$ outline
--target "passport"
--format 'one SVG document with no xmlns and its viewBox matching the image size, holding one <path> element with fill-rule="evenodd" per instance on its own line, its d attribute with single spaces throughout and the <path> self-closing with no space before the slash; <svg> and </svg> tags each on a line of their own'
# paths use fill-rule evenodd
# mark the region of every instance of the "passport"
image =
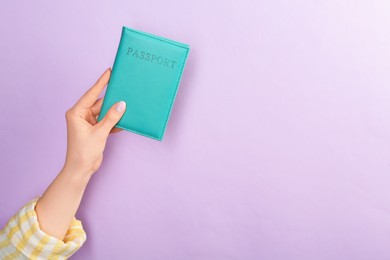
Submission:
<svg viewBox="0 0 390 260">
<path fill-rule="evenodd" d="M 162 141 L 176 96 L 190 49 L 188 44 L 181 43 L 170 39 L 137 30 L 123 26 L 120 39 L 111 74 L 103 100 L 101 111 L 97 119 L 98 123 L 104 117 L 111 106 L 122 100 L 126 102 L 126 110 L 122 117 L 115 126 L 122 129 L 157 140 Z"/>
</svg>

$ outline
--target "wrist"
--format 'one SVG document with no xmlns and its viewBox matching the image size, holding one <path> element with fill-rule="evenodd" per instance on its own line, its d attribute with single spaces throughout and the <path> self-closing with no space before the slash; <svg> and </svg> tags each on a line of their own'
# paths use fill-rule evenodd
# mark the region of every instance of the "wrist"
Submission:
<svg viewBox="0 0 390 260">
<path fill-rule="evenodd" d="M 60 175 L 66 177 L 72 184 L 73 185 L 82 186 L 86 186 L 88 183 L 92 175 L 92 174 L 87 171 L 85 171 L 76 167 L 72 167 L 71 165 L 67 164 L 65 164 L 60 172 Z"/>
</svg>

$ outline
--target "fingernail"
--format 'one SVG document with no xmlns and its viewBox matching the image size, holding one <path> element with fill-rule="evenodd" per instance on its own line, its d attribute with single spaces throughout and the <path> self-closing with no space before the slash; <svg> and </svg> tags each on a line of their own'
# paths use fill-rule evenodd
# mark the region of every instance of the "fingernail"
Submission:
<svg viewBox="0 0 390 260">
<path fill-rule="evenodd" d="M 118 104 L 117 102 L 116 109 L 119 113 L 120 112 L 124 111 L 126 106 L 126 103 L 124 101 L 120 101 Z"/>
</svg>

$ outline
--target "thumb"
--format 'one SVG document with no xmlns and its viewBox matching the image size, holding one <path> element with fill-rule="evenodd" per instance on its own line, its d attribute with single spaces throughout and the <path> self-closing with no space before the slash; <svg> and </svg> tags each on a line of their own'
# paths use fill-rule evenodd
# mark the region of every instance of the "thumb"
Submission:
<svg viewBox="0 0 390 260">
<path fill-rule="evenodd" d="M 101 121 L 96 124 L 97 128 L 101 129 L 104 133 L 108 135 L 109 134 L 111 130 L 121 118 L 123 115 L 126 109 L 126 104 L 123 100 L 119 102 L 115 103 L 108 111 L 104 117 Z"/>
</svg>

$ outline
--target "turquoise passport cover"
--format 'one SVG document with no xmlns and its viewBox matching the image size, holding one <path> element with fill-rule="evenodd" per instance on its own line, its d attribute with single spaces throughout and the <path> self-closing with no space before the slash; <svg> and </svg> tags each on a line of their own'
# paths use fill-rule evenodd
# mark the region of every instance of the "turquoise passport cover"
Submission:
<svg viewBox="0 0 390 260">
<path fill-rule="evenodd" d="M 109 109 L 117 102 L 122 100 L 126 102 L 126 110 L 116 127 L 161 141 L 164 135 L 167 124 L 186 62 L 189 51 L 189 46 L 185 44 L 165 38 L 136 30 L 123 26 L 120 41 L 105 95 L 104 97 L 101 111 L 97 120 L 100 121 L 106 114 Z"/>
</svg>

